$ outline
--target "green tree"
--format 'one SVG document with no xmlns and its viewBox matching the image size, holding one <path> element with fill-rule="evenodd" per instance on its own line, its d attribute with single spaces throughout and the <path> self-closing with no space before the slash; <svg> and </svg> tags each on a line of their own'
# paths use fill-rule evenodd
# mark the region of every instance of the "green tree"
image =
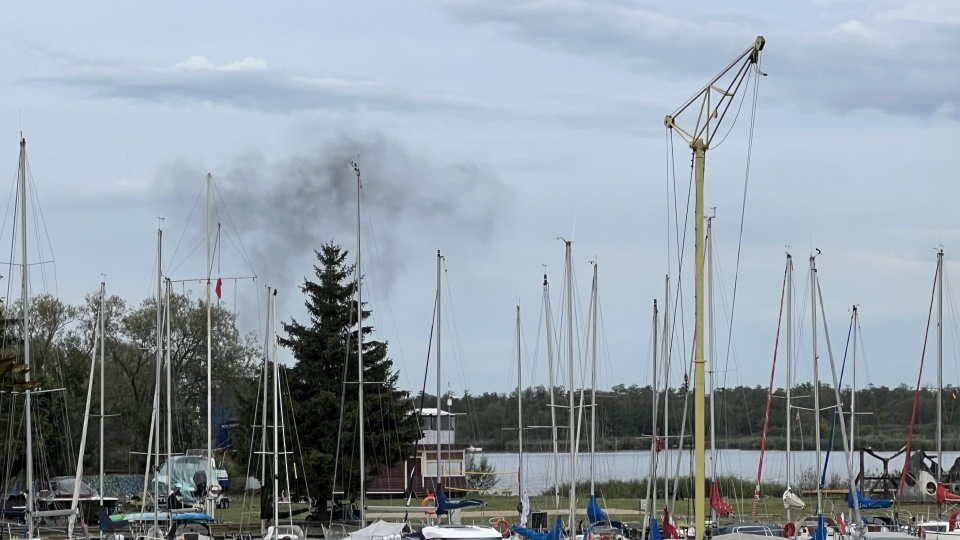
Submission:
<svg viewBox="0 0 960 540">
<path fill-rule="evenodd" d="M 356 495 L 360 476 L 357 447 L 358 441 L 357 328 L 354 296 L 357 284 L 354 277 L 355 266 L 346 262 L 348 251 L 329 241 L 316 251 L 315 280 L 305 279 L 300 291 L 304 293 L 309 320 L 304 324 L 294 320 L 282 324 L 287 336 L 279 342 L 292 351 L 295 362 L 288 375 L 300 440 L 304 449 L 304 469 L 311 482 L 319 484 L 322 504 L 335 481 L 347 495 Z M 408 455 L 413 443 L 419 436 L 419 428 L 411 411 L 411 403 L 407 392 L 397 389 L 398 372 L 393 370 L 393 362 L 387 355 L 387 343 L 366 338 L 374 329 L 368 325 L 362 325 L 366 424 L 365 442 L 368 475 L 376 475 L 380 469 L 393 466 Z M 340 441 L 338 478 L 333 478 L 341 416 L 343 420 L 342 436 Z M 362 320 L 370 316 L 370 311 L 364 308 Z"/>
<path fill-rule="evenodd" d="M 472 453 L 467 456 L 466 465 L 467 488 L 475 492 L 480 493 L 488 491 L 494 488 L 497 484 L 498 480 L 493 467 L 486 456 L 481 456 L 478 461 Z"/>
</svg>

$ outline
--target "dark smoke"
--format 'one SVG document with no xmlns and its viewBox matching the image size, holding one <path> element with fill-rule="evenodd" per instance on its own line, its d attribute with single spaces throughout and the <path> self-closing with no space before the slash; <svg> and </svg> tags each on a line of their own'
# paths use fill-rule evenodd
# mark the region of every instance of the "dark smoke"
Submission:
<svg viewBox="0 0 960 540">
<path fill-rule="evenodd" d="M 300 285 L 304 276 L 312 275 L 312 251 L 330 239 L 349 249 L 354 260 L 356 221 L 356 175 L 348 162 L 358 161 L 363 179 L 363 217 L 365 272 L 369 279 L 373 270 L 389 288 L 412 257 L 422 257 L 449 243 L 485 242 L 493 231 L 506 200 L 505 187 L 490 168 L 470 163 L 436 164 L 410 154 L 404 147 L 382 135 L 360 137 L 341 136 L 321 143 L 313 150 L 270 162 L 260 156 L 245 155 L 221 172 L 212 170 L 218 190 L 218 219 L 224 229 L 235 228 L 248 252 L 262 283 L 289 289 Z M 206 171 L 181 165 L 169 166 L 159 177 L 159 198 L 167 216 L 185 216 L 193 205 Z M 192 217 L 193 241 L 202 236 L 204 211 L 202 199 Z M 373 240 L 368 233 L 371 222 L 376 236 L 376 269 L 370 269 Z M 223 239 L 224 256 L 233 247 Z"/>
</svg>

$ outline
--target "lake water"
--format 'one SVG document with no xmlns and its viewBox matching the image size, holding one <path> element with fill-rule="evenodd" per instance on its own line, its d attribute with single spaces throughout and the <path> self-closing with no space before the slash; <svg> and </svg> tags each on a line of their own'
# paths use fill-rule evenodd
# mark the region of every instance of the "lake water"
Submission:
<svg viewBox="0 0 960 540">
<path fill-rule="evenodd" d="M 649 472 L 650 451 L 598 452 L 595 457 L 595 477 L 598 482 L 614 479 L 627 480 L 646 478 Z M 718 475 L 732 475 L 752 481 L 756 479 L 760 452 L 743 450 L 721 450 L 718 455 L 717 464 Z M 553 476 L 550 471 L 553 457 L 551 453 L 524 453 L 525 483 L 530 494 L 539 494 L 553 485 Z M 491 453 L 481 452 L 476 455 L 486 457 L 496 472 L 501 473 L 495 489 L 516 490 L 517 483 L 518 455 L 514 453 Z M 762 482 L 785 482 L 786 451 L 765 451 Z M 680 475 L 688 475 L 692 470 L 692 452 L 672 450 L 659 453 L 658 460 L 659 477 L 663 478 L 664 464 L 668 459 L 670 475 L 677 474 L 677 459 L 681 460 Z M 793 451 L 791 455 L 793 483 L 797 483 L 803 473 L 810 475 L 815 468 L 815 451 Z M 842 452 L 834 452 L 829 456 L 827 481 L 835 474 L 846 480 L 846 465 Z M 578 480 L 585 481 L 589 480 L 590 455 L 580 453 L 578 461 Z M 569 478 L 569 455 L 562 454 L 558 457 L 561 483 L 567 482 Z M 868 472 L 882 472 L 882 462 L 865 454 L 864 465 Z M 904 459 L 902 455 L 889 463 L 890 474 L 903 468 Z M 960 452 L 943 452 L 946 469 L 960 456 Z M 853 467 L 855 476 L 860 470 L 860 455 L 858 451 L 853 457 Z M 881 456 L 890 458 L 895 452 L 876 452 Z M 709 454 L 707 460 L 707 474 L 710 474 L 711 464 Z"/>
</svg>

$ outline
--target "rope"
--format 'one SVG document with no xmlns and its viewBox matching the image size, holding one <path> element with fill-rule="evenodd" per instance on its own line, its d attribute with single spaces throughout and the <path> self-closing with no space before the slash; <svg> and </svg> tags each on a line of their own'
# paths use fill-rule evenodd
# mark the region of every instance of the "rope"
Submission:
<svg viewBox="0 0 960 540">
<path fill-rule="evenodd" d="M 819 488 L 823 490 L 826 484 L 826 478 L 830 454 L 833 447 L 834 441 L 835 428 L 838 414 L 837 409 L 832 416 L 827 448 L 822 471 Z M 852 333 L 854 329 L 854 318 L 852 314 L 851 316 L 842 364 L 838 383 L 838 387 L 842 387 L 842 379 L 844 371 Z M 840 407 L 840 402 L 836 405 Z"/>
<path fill-rule="evenodd" d="M 754 76 L 757 80 L 753 86 L 754 93 L 752 98 L 751 113 L 745 173 L 743 187 L 737 249 L 732 297 L 725 363 L 725 370 L 729 368 L 732 339 L 733 327 L 739 280 L 739 271 L 742 249 L 746 206 L 752 158 L 752 152 L 755 130 L 756 111 L 758 98 L 759 80 L 759 64 L 756 64 L 754 72 Z"/>
<path fill-rule="evenodd" d="M 756 517 L 758 507 L 760 492 L 763 463 L 767 438 L 771 408 L 777 356 L 779 345 L 779 340 L 783 316 L 785 292 L 786 292 L 788 267 L 785 267 L 784 274 L 784 279 L 781 291 L 780 307 L 779 314 L 770 379 L 768 390 L 768 396 L 765 411 L 764 424 L 761 444 L 757 477 L 755 484 L 751 514 L 751 517 Z"/>
<path fill-rule="evenodd" d="M 900 510 L 903 492 L 909 467 L 910 455 L 912 441 L 918 407 L 924 361 L 929 338 L 929 331 L 931 323 L 934 301 L 937 285 L 937 278 L 940 271 L 939 266 L 935 273 L 928 313 L 925 335 L 920 360 L 920 365 L 914 397 L 911 418 L 908 433 L 908 437 L 904 455 L 905 461 L 901 474 L 901 478 L 899 484 L 897 498 L 897 510 Z"/>
</svg>

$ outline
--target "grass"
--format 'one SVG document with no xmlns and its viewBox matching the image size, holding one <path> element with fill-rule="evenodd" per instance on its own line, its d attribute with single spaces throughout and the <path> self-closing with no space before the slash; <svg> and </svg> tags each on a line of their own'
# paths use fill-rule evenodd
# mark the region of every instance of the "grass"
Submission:
<svg viewBox="0 0 960 540">
<path fill-rule="evenodd" d="M 762 495 L 759 500 L 756 513 L 751 518 L 753 501 L 752 496 L 741 498 L 725 498 L 736 513 L 734 518 L 721 520 L 725 522 L 736 520 L 761 520 L 781 523 L 787 521 L 779 493 L 775 495 Z M 242 526 L 244 530 L 259 530 L 259 497 L 247 497 L 246 505 L 241 497 L 235 499 L 229 509 L 218 509 L 216 532 L 237 530 Z M 484 523 L 502 517 L 513 523 L 518 517 L 517 509 L 518 499 L 514 496 L 481 496 L 487 504 L 482 512 L 464 512 L 464 523 Z M 612 519 L 621 521 L 631 526 L 638 526 L 641 519 L 637 497 L 606 497 L 599 495 L 597 499 Z M 552 496 L 537 495 L 530 497 L 531 510 L 547 511 L 549 524 L 557 513 Z M 838 515 L 841 511 L 850 514 L 845 497 L 824 498 L 824 514 Z M 676 519 L 681 523 L 694 516 L 694 510 L 690 499 L 676 500 L 674 511 Z M 917 505 L 903 505 L 901 516 L 936 514 L 935 506 Z M 405 500 L 375 500 L 368 503 L 380 506 L 404 506 Z M 813 513 L 814 500 L 809 497 L 804 497 L 808 504 L 808 509 L 793 514 L 794 520 Z M 424 518 L 422 514 L 408 516 L 415 526 L 421 525 Z M 578 505 L 579 513 L 585 513 L 587 497 L 582 496 Z M 565 497 L 561 497 L 559 511 L 564 514 L 568 504 Z M 312 523 L 307 526 L 317 535 L 320 530 L 319 523 Z M 662 516 L 663 504 L 662 498 L 656 508 L 656 513 Z M 398 514 L 391 514 L 388 519 L 395 519 Z M 374 518 L 377 513 L 369 512 L 369 517 Z"/>
</svg>

